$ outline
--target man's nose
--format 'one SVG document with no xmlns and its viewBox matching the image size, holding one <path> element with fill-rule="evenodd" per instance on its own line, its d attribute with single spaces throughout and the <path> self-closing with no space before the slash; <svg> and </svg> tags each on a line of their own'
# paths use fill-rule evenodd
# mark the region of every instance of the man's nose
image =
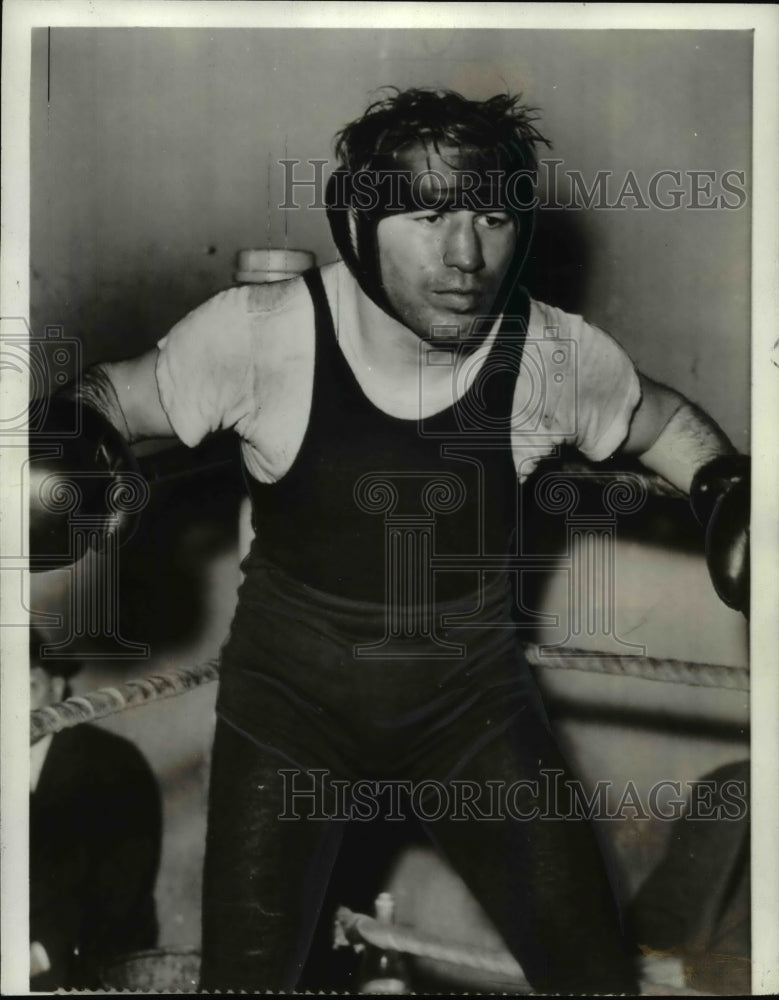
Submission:
<svg viewBox="0 0 779 1000">
<path fill-rule="evenodd" d="M 457 219 L 453 217 L 446 239 L 443 258 L 444 265 L 455 267 L 464 272 L 470 273 L 480 270 L 484 265 L 481 242 L 473 220 L 466 218 Z"/>
</svg>

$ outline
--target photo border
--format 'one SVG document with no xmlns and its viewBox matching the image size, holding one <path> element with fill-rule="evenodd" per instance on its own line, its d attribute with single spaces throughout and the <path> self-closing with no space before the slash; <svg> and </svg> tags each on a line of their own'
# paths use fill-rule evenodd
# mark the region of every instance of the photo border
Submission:
<svg viewBox="0 0 779 1000">
<path fill-rule="evenodd" d="M 29 322 L 29 105 L 31 28 L 45 26 L 256 27 L 403 28 L 643 29 L 752 30 L 754 35 L 752 250 L 752 436 L 753 474 L 752 545 L 751 668 L 752 790 L 752 944 L 753 994 L 779 991 L 779 967 L 775 945 L 779 924 L 779 820 L 776 797 L 779 786 L 779 669 L 777 665 L 777 582 L 779 467 L 776 430 L 779 426 L 779 296 L 777 274 L 779 255 L 776 224 L 779 129 L 777 90 L 779 14 L 772 5 L 660 4 L 442 4 L 390 3 L 374 6 L 331 3 L 49 2 L 6 0 L 3 13 L 2 123 L 2 216 L 3 252 L 0 297 L 3 321 Z M 1 764 L 2 800 L 0 835 L 2 842 L 2 993 L 27 992 L 27 823 L 25 803 L 29 788 L 27 722 L 28 701 L 27 642 L 22 629 L 2 630 Z M 17 476 L 25 457 L 24 448 L 5 449 L 1 501 L 0 546 L 7 535 L 19 497 Z M 5 414 L 26 403 L 26 383 L 5 371 L 0 384 L 0 407 Z M 1 592 L 3 607 L 19 596 Z M 29 586 L 24 583 L 21 600 L 28 604 Z"/>
</svg>

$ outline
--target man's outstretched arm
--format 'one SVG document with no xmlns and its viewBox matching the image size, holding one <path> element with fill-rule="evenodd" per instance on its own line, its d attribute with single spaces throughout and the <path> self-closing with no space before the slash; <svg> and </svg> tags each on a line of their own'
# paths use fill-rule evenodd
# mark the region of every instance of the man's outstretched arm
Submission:
<svg viewBox="0 0 779 1000">
<path fill-rule="evenodd" d="M 644 465 L 690 496 L 693 512 L 705 531 L 705 547 L 707 562 L 714 587 L 721 599 L 729 606 L 747 613 L 749 604 L 749 551 L 750 465 L 748 456 L 738 454 L 727 437 L 712 419 L 678 393 L 641 375 L 642 399 L 635 412 L 624 450 L 637 455 Z"/>
<path fill-rule="evenodd" d="M 635 412 L 623 450 L 636 455 L 645 466 L 658 474 L 684 493 L 689 494 L 694 476 L 704 466 L 719 456 L 737 454 L 735 449 L 725 434 L 710 417 L 679 393 L 640 374 L 642 398 Z"/>
<path fill-rule="evenodd" d="M 160 401 L 155 371 L 157 351 L 153 350 L 129 362 L 95 365 L 47 400 L 44 420 L 30 432 L 30 526 L 29 545 L 31 569 L 38 570 L 57 568 L 76 557 L 70 531 L 70 509 L 75 502 L 81 515 L 92 517 L 95 525 L 102 525 L 102 538 L 114 534 L 121 539 L 133 521 L 123 506 L 112 503 L 117 497 L 133 495 L 133 478 L 137 487 L 139 471 L 129 443 L 147 438 L 176 436 Z"/>
</svg>

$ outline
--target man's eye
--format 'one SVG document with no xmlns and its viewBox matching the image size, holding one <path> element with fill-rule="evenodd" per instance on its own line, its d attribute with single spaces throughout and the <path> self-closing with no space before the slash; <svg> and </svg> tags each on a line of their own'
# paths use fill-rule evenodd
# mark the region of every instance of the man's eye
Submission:
<svg viewBox="0 0 779 1000">
<path fill-rule="evenodd" d="M 415 221 L 428 225 L 433 225 L 443 218 L 442 213 L 429 213 L 425 215 L 417 217 Z"/>
<path fill-rule="evenodd" d="M 494 229 L 500 228 L 510 224 L 510 216 L 504 212 L 499 214 L 492 214 L 479 216 L 479 222 L 483 227 Z"/>
</svg>

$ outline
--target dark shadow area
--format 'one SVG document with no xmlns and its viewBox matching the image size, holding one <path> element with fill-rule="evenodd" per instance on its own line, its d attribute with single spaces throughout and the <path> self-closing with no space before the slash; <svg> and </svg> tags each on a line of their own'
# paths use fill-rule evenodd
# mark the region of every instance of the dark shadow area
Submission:
<svg viewBox="0 0 779 1000">
<path fill-rule="evenodd" d="M 750 993 L 751 919 L 750 892 L 750 819 L 748 806 L 751 763 L 746 758 L 723 766 L 699 778 L 709 786 L 708 815 L 723 810 L 729 821 L 689 822 L 684 817 L 676 819 L 669 829 L 664 854 L 643 882 L 631 903 L 629 917 L 644 949 L 683 955 L 689 985 L 702 992 L 738 996 Z M 733 799 L 733 783 L 747 795 Z"/>
<path fill-rule="evenodd" d="M 742 740 L 748 745 L 750 729 L 748 725 L 735 721 L 719 720 L 683 714 L 669 714 L 665 712 L 613 706 L 585 705 L 575 699 L 547 696 L 545 700 L 551 722 L 574 720 L 594 725 L 618 726 L 636 730 L 648 730 L 660 736 L 687 736 L 691 738 L 727 741 Z"/>
<path fill-rule="evenodd" d="M 598 464 L 590 463 L 573 449 L 562 448 L 557 455 L 542 462 L 534 474 L 519 490 L 518 506 L 522 535 L 516 551 L 534 558 L 563 557 L 567 554 L 569 521 L 574 516 L 580 526 L 590 524 L 596 528 L 612 523 L 617 541 L 637 542 L 678 552 L 704 554 L 704 535 L 692 512 L 687 499 L 657 477 L 649 477 L 637 459 L 624 455 Z M 515 619 L 526 641 L 534 641 L 533 628 L 538 622 L 533 613 L 541 606 L 549 575 L 548 567 L 522 573 L 522 596 L 517 601 Z M 538 501 L 539 488 L 546 476 L 555 476 L 556 481 L 569 480 L 575 492 L 575 503 L 558 512 L 543 508 Z M 645 495 L 630 511 L 613 513 L 608 504 L 609 491 L 618 490 L 624 480 L 627 491 L 634 492 L 638 482 Z"/>
<path fill-rule="evenodd" d="M 319 923 L 298 989 L 315 991 L 324 990 L 358 992 L 361 957 L 351 949 L 333 950 L 333 927 L 335 914 L 339 906 L 346 906 L 357 913 L 373 914 L 375 897 L 383 888 L 392 867 L 401 851 L 412 844 L 431 846 L 417 819 L 407 814 L 403 820 L 385 821 L 381 817 L 371 822 L 352 822 L 347 824 L 342 845 L 324 901 Z"/>
<path fill-rule="evenodd" d="M 155 656 L 198 638 L 209 618 L 207 578 L 214 560 L 234 549 L 237 543 L 239 506 L 245 493 L 238 458 L 238 440 L 232 435 L 217 435 L 195 450 L 179 445 L 139 459 L 139 464 L 150 485 L 150 499 L 119 552 L 118 608 L 120 636 L 127 642 L 149 644 Z M 117 673 L 136 677 L 144 668 L 135 660 L 124 663 L 116 660 Z M 87 654 L 97 651 L 95 643 L 85 636 L 80 643 Z M 105 662 L 113 663 L 109 654 Z"/>
<path fill-rule="evenodd" d="M 234 548 L 237 542 L 239 508 L 244 492 L 235 456 L 237 441 L 221 438 L 197 453 L 164 452 L 144 464 L 152 485 L 152 494 L 148 508 L 143 513 L 136 535 L 124 549 L 120 581 L 122 622 L 125 639 L 150 643 L 156 654 L 196 637 L 207 616 L 205 578 L 213 559 Z"/>
<path fill-rule="evenodd" d="M 589 277 L 589 260 L 590 254 L 580 212 L 557 210 L 546 210 L 536 212 L 534 237 L 522 274 L 522 282 L 535 300 L 553 304 L 567 312 L 582 314 L 582 302 Z"/>
</svg>

